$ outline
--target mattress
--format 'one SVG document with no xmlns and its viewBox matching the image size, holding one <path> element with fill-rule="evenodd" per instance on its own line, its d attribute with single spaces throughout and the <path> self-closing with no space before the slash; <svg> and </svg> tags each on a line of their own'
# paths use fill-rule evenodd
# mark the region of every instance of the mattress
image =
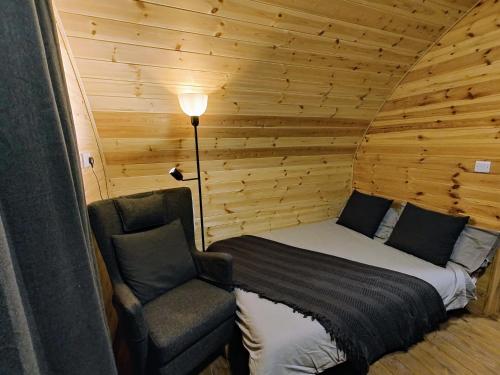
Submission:
<svg viewBox="0 0 500 375">
<path fill-rule="evenodd" d="M 235 289 L 238 308 L 238 324 L 243 334 L 243 344 L 249 353 L 249 361 L 250 375 L 316 374 L 345 361 L 345 354 L 337 348 L 335 342 L 318 322 L 304 317 L 287 306 L 262 299 L 253 293 Z M 335 224 L 336 219 L 323 222 L 282 229 L 258 235 L 258 236 L 297 247 L 345 258 L 354 261 L 393 270 L 417 277 L 433 285 L 441 297 L 447 310 L 463 308 L 474 294 L 474 283 L 464 268 L 451 262 L 444 268 L 435 265 L 373 240 L 347 228 Z"/>
</svg>

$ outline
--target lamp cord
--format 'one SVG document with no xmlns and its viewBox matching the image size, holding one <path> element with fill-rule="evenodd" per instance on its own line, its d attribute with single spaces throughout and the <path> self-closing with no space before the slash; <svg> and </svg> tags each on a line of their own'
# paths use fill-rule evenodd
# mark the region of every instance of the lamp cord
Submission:
<svg viewBox="0 0 500 375">
<path fill-rule="evenodd" d="M 102 193 L 100 184 L 99 179 L 94 169 L 94 158 L 92 157 L 89 158 L 89 164 L 90 162 L 92 172 L 96 180 L 98 187 L 99 193 L 101 200 L 104 200 Z"/>
</svg>

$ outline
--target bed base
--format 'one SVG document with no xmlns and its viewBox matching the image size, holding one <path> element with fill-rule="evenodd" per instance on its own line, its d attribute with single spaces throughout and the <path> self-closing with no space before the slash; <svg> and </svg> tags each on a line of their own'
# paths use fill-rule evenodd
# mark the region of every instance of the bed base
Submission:
<svg viewBox="0 0 500 375">
<path fill-rule="evenodd" d="M 233 335 L 228 347 L 228 359 L 232 375 L 249 375 L 249 369 L 248 365 L 249 359 L 249 354 L 243 344 L 241 330 L 236 326 L 233 332 Z M 345 362 L 334 367 L 328 369 L 320 373 L 322 375 L 356 375 L 356 372 L 352 368 L 349 362 Z"/>
</svg>

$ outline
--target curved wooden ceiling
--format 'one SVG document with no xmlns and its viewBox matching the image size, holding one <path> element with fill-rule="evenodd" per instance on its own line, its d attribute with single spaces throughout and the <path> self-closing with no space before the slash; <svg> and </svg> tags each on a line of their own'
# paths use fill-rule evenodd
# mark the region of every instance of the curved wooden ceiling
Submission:
<svg viewBox="0 0 500 375">
<path fill-rule="evenodd" d="M 180 91 L 198 90 L 210 93 L 209 114 L 230 115 L 335 117 L 369 122 L 404 74 L 433 42 L 477 1 L 475 0 L 176 0 L 56 0 L 57 5 L 93 110 L 114 112 L 121 111 L 180 113 L 175 94 Z"/>
<path fill-rule="evenodd" d="M 472 6 L 476 0 L 66 0 L 55 0 L 92 108 L 103 152 L 110 195 L 115 196 L 183 185 L 192 187 L 195 201 L 197 197 L 195 183 L 177 183 L 166 172 L 174 165 L 191 178 L 196 169 L 192 128 L 186 115 L 181 116 L 176 94 L 181 91 L 198 90 L 210 93 L 208 115 L 203 117 L 199 131 L 201 152 L 206 239 L 210 242 L 232 236 L 322 220 L 337 215 L 352 187 L 352 163 L 358 144 L 371 120 L 405 73 L 434 41 Z"/>
</svg>

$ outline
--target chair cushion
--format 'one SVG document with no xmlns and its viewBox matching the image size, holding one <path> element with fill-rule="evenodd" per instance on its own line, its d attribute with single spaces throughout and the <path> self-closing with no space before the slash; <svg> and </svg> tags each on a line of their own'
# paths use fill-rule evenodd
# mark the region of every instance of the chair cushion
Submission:
<svg viewBox="0 0 500 375">
<path fill-rule="evenodd" d="M 166 293 L 145 305 L 143 309 L 144 317 L 150 331 L 150 338 L 160 365 L 166 363 L 187 349 L 215 329 L 226 320 L 234 316 L 236 307 L 235 298 L 233 294 L 198 279 L 193 279 Z"/>
<path fill-rule="evenodd" d="M 446 266 L 458 237 L 464 228 L 470 217 L 458 217 L 444 214 L 424 209 L 408 203 L 405 208 L 392 232 L 390 237 L 386 244 L 434 264 L 442 267 Z"/>
<path fill-rule="evenodd" d="M 209 334 L 205 336 L 181 353 L 167 363 L 160 365 L 159 375 L 197 374 L 200 372 L 201 368 L 207 365 L 215 359 L 214 357 L 221 354 L 221 349 L 232 340 L 235 329 L 235 316 L 232 316 L 221 324 Z M 246 374 L 239 372 L 231 372 L 231 374 L 238 375 Z M 211 375 L 221 374 L 216 369 Z M 207 374 L 205 370 L 200 373 Z M 224 370 L 224 374 L 230 374 Z M 248 370 L 248 362 L 246 365 Z M 246 375 L 249 375 L 247 370 Z"/>
<path fill-rule="evenodd" d="M 149 195 L 138 197 L 123 197 L 114 199 L 117 211 L 118 212 L 122 222 L 124 232 L 129 232 L 140 231 L 162 225 L 166 223 L 166 209 L 165 198 L 163 194 L 153 193 Z"/>
<path fill-rule="evenodd" d="M 337 224 L 341 225 L 358 232 L 368 237 L 373 238 L 382 220 L 392 204 L 392 201 L 381 197 L 364 194 L 354 190 L 351 195 L 337 222 Z"/>
<path fill-rule="evenodd" d="M 139 300 L 144 304 L 167 291 L 195 277 L 197 273 L 194 262 L 187 243 L 181 221 L 177 219 L 170 223 L 152 230 L 130 234 L 114 235 L 112 237 L 121 274 L 124 280 L 130 287 Z"/>
</svg>

